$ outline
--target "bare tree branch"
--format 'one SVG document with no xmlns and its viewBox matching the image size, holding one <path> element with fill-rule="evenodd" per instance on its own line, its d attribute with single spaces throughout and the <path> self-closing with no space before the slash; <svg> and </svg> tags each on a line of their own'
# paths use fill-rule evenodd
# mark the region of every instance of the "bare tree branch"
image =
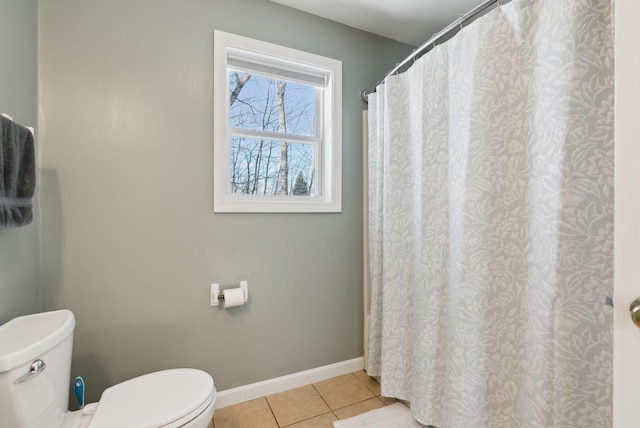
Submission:
<svg viewBox="0 0 640 428">
<path fill-rule="evenodd" d="M 230 106 L 232 106 L 236 100 L 241 91 L 244 86 L 248 81 L 250 79 L 251 75 L 247 73 L 240 77 L 238 73 L 235 71 L 234 76 L 236 83 L 236 85 L 232 91 L 230 95 Z"/>
</svg>

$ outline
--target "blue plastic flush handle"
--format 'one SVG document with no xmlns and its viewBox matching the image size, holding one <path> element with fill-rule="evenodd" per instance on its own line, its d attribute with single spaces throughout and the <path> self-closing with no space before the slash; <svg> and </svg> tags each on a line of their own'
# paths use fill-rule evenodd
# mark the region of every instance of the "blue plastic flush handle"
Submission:
<svg viewBox="0 0 640 428">
<path fill-rule="evenodd" d="M 76 377 L 74 383 L 74 389 L 79 409 L 82 409 L 84 406 L 84 402 L 85 388 L 84 381 L 82 377 Z"/>
</svg>

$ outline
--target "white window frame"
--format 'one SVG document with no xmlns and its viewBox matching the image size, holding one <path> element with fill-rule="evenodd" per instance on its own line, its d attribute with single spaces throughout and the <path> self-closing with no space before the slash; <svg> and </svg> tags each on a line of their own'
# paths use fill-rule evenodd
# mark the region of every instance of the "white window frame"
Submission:
<svg viewBox="0 0 640 428">
<path fill-rule="evenodd" d="M 214 140 L 213 147 L 214 185 L 213 198 L 214 212 L 341 212 L 342 141 L 342 66 L 341 61 L 225 32 L 214 30 Z M 229 189 L 229 164 L 230 150 L 229 105 L 228 70 L 230 57 L 238 60 L 252 62 L 260 66 L 291 70 L 292 73 L 301 73 L 321 76 L 325 81 L 325 89 L 318 89 L 320 102 L 316 102 L 320 131 L 320 144 L 317 175 L 320 184 L 317 188 L 318 196 L 276 195 L 248 195 L 230 194 Z M 280 140 L 291 141 L 284 135 L 277 138 Z"/>
</svg>

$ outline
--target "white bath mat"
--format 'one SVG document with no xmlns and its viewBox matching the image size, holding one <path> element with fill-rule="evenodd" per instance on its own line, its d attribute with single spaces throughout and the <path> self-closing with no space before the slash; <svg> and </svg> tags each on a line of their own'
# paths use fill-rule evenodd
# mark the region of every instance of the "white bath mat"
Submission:
<svg viewBox="0 0 640 428">
<path fill-rule="evenodd" d="M 424 426 L 415 421 L 407 407 L 401 403 L 396 403 L 391 405 L 364 413 L 357 416 L 346 419 L 333 422 L 334 428 L 423 428 Z"/>
</svg>

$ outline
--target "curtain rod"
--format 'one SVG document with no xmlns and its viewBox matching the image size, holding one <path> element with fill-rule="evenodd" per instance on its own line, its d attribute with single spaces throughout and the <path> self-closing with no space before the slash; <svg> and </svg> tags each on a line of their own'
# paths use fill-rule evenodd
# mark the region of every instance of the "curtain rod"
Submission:
<svg viewBox="0 0 640 428">
<path fill-rule="evenodd" d="M 389 71 L 385 75 L 376 85 L 377 86 L 383 82 L 388 77 L 392 75 L 399 74 L 404 70 L 401 70 L 412 61 L 417 59 L 435 47 L 436 43 L 449 34 L 462 28 L 463 24 L 467 21 L 473 19 L 495 5 L 500 5 L 508 2 L 510 0 L 487 0 L 471 10 L 463 14 L 456 20 L 437 33 L 417 48 L 408 56 Z M 375 92 L 375 88 L 371 89 L 366 89 L 361 92 L 361 99 L 367 104 L 369 94 Z"/>
</svg>

